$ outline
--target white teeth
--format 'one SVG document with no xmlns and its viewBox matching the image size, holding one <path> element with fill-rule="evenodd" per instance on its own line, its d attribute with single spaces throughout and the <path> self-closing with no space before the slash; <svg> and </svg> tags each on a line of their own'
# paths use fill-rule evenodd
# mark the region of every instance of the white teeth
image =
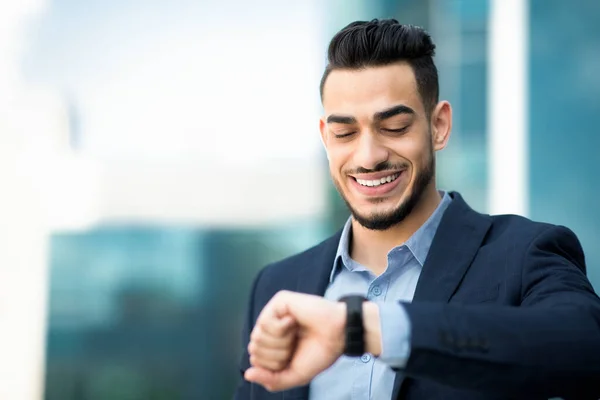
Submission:
<svg viewBox="0 0 600 400">
<path fill-rule="evenodd" d="M 391 182 L 398 178 L 399 174 L 398 173 L 376 180 L 368 180 L 356 179 L 358 183 L 364 186 L 375 187 L 373 186 L 378 186 L 382 184 Z"/>
</svg>

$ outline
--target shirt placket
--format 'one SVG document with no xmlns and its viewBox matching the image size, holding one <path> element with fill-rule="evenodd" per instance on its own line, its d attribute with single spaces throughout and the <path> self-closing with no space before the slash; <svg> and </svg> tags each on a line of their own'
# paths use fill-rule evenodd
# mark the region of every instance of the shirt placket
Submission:
<svg viewBox="0 0 600 400">
<path fill-rule="evenodd" d="M 370 353 L 366 353 L 357 358 L 354 363 L 354 368 L 356 372 L 352 393 L 352 400 L 356 400 L 369 399 L 371 396 L 371 391 L 372 377 L 375 365 L 375 359 Z M 385 300 L 389 284 L 389 280 L 385 274 L 374 279 L 369 286 L 366 298 L 367 297 L 368 301 L 379 303 L 383 303 Z M 368 380 L 364 378 L 368 376 Z"/>
</svg>

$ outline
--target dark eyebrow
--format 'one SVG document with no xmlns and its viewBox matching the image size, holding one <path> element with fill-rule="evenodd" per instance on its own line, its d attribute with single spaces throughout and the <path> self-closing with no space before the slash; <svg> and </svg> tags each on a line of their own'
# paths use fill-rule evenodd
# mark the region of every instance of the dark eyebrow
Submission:
<svg viewBox="0 0 600 400">
<path fill-rule="evenodd" d="M 413 115 L 415 114 L 414 110 L 407 106 L 403 105 L 397 105 L 385 110 L 378 112 L 374 114 L 374 120 L 380 122 L 386 119 L 388 119 L 397 115 L 404 114 L 408 114 Z"/>
<path fill-rule="evenodd" d="M 388 119 L 397 115 L 404 114 L 408 114 L 413 115 L 415 114 L 414 110 L 407 106 L 403 105 L 397 105 L 392 107 L 374 114 L 374 120 L 378 122 Z M 357 122 L 356 118 L 351 116 L 339 115 L 332 114 L 327 117 L 327 123 L 352 124 L 356 124 Z"/>
<path fill-rule="evenodd" d="M 327 117 L 327 123 L 331 123 L 350 124 L 354 124 L 357 122 L 356 118 L 350 116 L 336 115 L 332 114 Z"/>
</svg>

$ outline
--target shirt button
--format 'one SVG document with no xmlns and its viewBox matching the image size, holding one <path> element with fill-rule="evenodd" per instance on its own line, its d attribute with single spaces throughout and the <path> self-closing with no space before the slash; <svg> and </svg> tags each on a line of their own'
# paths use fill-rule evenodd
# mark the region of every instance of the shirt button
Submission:
<svg viewBox="0 0 600 400">
<path fill-rule="evenodd" d="M 372 293 L 376 296 L 382 295 L 381 294 L 381 288 L 379 286 L 375 286 L 374 288 L 373 286 Z"/>
<path fill-rule="evenodd" d="M 365 354 L 361 356 L 361 361 L 364 363 L 368 363 L 370 361 L 371 357 L 369 354 Z"/>
</svg>

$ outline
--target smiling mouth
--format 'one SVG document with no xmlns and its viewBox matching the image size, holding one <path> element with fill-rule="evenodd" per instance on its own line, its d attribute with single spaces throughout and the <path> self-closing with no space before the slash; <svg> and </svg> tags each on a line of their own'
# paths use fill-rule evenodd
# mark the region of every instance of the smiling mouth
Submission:
<svg viewBox="0 0 600 400">
<path fill-rule="evenodd" d="M 389 175 L 376 180 L 366 180 L 354 178 L 361 186 L 370 187 L 375 187 L 390 183 L 394 181 L 399 177 L 401 173 L 396 173 Z"/>
</svg>

